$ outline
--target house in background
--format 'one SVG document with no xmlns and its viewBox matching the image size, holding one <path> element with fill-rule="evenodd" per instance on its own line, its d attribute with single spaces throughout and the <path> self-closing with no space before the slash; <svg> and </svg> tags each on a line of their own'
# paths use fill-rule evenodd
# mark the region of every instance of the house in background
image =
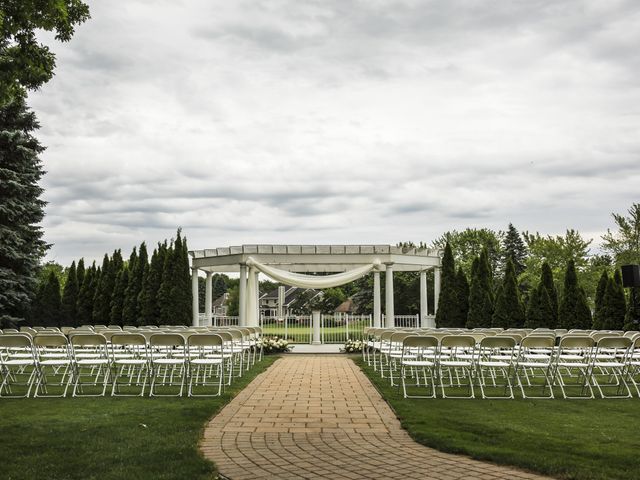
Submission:
<svg viewBox="0 0 640 480">
<path fill-rule="evenodd" d="M 212 302 L 212 315 L 217 316 L 228 316 L 228 300 L 229 294 L 225 293 Z"/>
<path fill-rule="evenodd" d="M 283 306 L 283 316 L 291 316 L 303 309 L 305 305 L 315 300 L 322 296 L 322 291 L 315 290 L 296 287 L 285 286 Z M 262 295 L 259 300 L 260 314 L 265 317 L 277 317 L 278 313 L 278 287 Z"/>
</svg>

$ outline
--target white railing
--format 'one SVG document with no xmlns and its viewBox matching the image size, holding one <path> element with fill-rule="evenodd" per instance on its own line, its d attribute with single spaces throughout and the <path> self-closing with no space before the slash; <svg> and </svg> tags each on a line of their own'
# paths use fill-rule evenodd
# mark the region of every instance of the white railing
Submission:
<svg viewBox="0 0 640 480">
<path fill-rule="evenodd" d="M 232 316 L 212 315 L 211 326 L 235 326 L 239 325 L 239 316 Z M 199 316 L 199 325 L 203 326 L 207 325 L 207 318 L 206 314 L 200 313 Z"/>
</svg>

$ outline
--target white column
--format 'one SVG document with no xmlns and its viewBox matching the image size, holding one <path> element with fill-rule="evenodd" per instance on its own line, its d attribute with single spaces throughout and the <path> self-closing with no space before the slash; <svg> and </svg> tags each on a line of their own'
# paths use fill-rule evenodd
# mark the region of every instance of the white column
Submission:
<svg viewBox="0 0 640 480">
<path fill-rule="evenodd" d="M 253 326 L 259 326 L 260 324 L 260 307 L 259 300 L 260 296 L 259 285 L 259 272 L 257 269 L 255 272 L 255 307 L 256 311 L 255 322 Z"/>
<path fill-rule="evenodd" d="M 434 270 L 434 314 L 437 312 L 440 293 L 441 283 L 441 271 L 439 267 L 435 267 Z"/>
<path fill-rule="evenodd" d="M 284 310 L 285 290 L 285 286 L 279 286 L 278 289 L 278 294 L 277 315 L 277 319 L 282 320 L 284 316 Z"/>
<path fill-rule="evenodd" d="M 246 295 L 245 324 L 247 326 L 256 326 L 257 322 L 256 313 L 257 309 L 256 300 L 256 292 L 257 288 L 256 281 L 257 277 L 255 267 L 250 267 L 247 274 Z"/>
<path fill-rule="evenodd" d="M 392 328 L 395 326 L 394 311 L 394 301 L 393 278 L 393 263 L 389 262 L 391 263 L 386 263 L 385 292 L 385 297 L 386 303 L 385 307 L 386 319 L 386 328 Z"/>
<path fill-rule="evenodd" d="M 420 328 L 427 328 L 428 303 L 427 288 L 427 280 L 426 271 L 422 270 L 424 271 L 420 271 Z"/>
<path fill-rule="evenodd" d="M 210 326 L 212 325 L 212 272 L 206 271 L 205 296 L 205 313 L 206 321 L 205 325 Z"/>
<path fill-rule="evenodd" d="M 381 298 L 380 277 L 380 273 L 378 270 L 374 270 L 373 275 L 373 325 L 376 329 L 381 327 Z"/>
<path fill-rule="evenodd" d="M 321 312 L 318 310 L 314 310 L 312 313 L 312 345 L 321 345 Z"/>
<path fill-rule="evenodd" d="M 199 326 L 199 316 L 198 287 L 198 268 L 192 268 L 192 321 L 192 326 Z"/>
<path fill-rule="evenodd" d="M 246 326 L 246 288 L 247 272 L 247 268 L 246 264 L 242 263 L 240 265 L 239 290 L 239 326 Z"/>
</svg>

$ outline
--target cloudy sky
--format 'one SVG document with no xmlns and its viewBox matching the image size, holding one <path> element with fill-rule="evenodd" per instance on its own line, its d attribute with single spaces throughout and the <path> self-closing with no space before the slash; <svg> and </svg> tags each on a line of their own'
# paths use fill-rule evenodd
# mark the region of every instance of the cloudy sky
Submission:
<svg viewBox="0 0 640 480">
<path fill-rule="evenodd" d="M 623 213 L 640 195 L 640 4 L 635 0 L 406 1 L 286 0 L 267 1 L 145 0 L 114 2 L 90 0 L 92 19 L 79 27 L 71 43 L 57 44 L 42 36 L 57 54 L 57 77 L 30 98 L 42 125 L 39 136 L 48 149 L 43 155 L 47 206 L 46 240 L 54 244 L 48 258 L 65 264 L 80 256 L 99 258 L 107 251 L 171 237 L 181 225 L 193 249 L 248 243 L 394 243 L 408 240 L 429 242 L 447 230 L 474 227 L 505 228 L 510 221 L 519 229 L 556 235 L 571 227 L 594 239 L 613 226 L 611 212 Z"/>
</svg>

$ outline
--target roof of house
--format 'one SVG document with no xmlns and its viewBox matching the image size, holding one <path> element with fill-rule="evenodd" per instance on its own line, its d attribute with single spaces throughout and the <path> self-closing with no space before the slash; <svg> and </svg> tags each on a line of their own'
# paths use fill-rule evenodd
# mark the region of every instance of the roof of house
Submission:
<svg viewBox="0 0 640 480">
<path fill-rule="evenodd" d="M 348 313 L 352 312 L 355 308 L 355 304 L 352 298 L 348 298 L 348 299 L 341 303 L 335 310 L 335 312 L 342 313 Z"/>
<path fill-rule="evenodd" d="M 225 305 L 229 295 L 228 293 L 224 293 L 224 294 L 216 299 L 212 302 L 212 307 L 220 306 L 224 306 Z"/>
</svg>

